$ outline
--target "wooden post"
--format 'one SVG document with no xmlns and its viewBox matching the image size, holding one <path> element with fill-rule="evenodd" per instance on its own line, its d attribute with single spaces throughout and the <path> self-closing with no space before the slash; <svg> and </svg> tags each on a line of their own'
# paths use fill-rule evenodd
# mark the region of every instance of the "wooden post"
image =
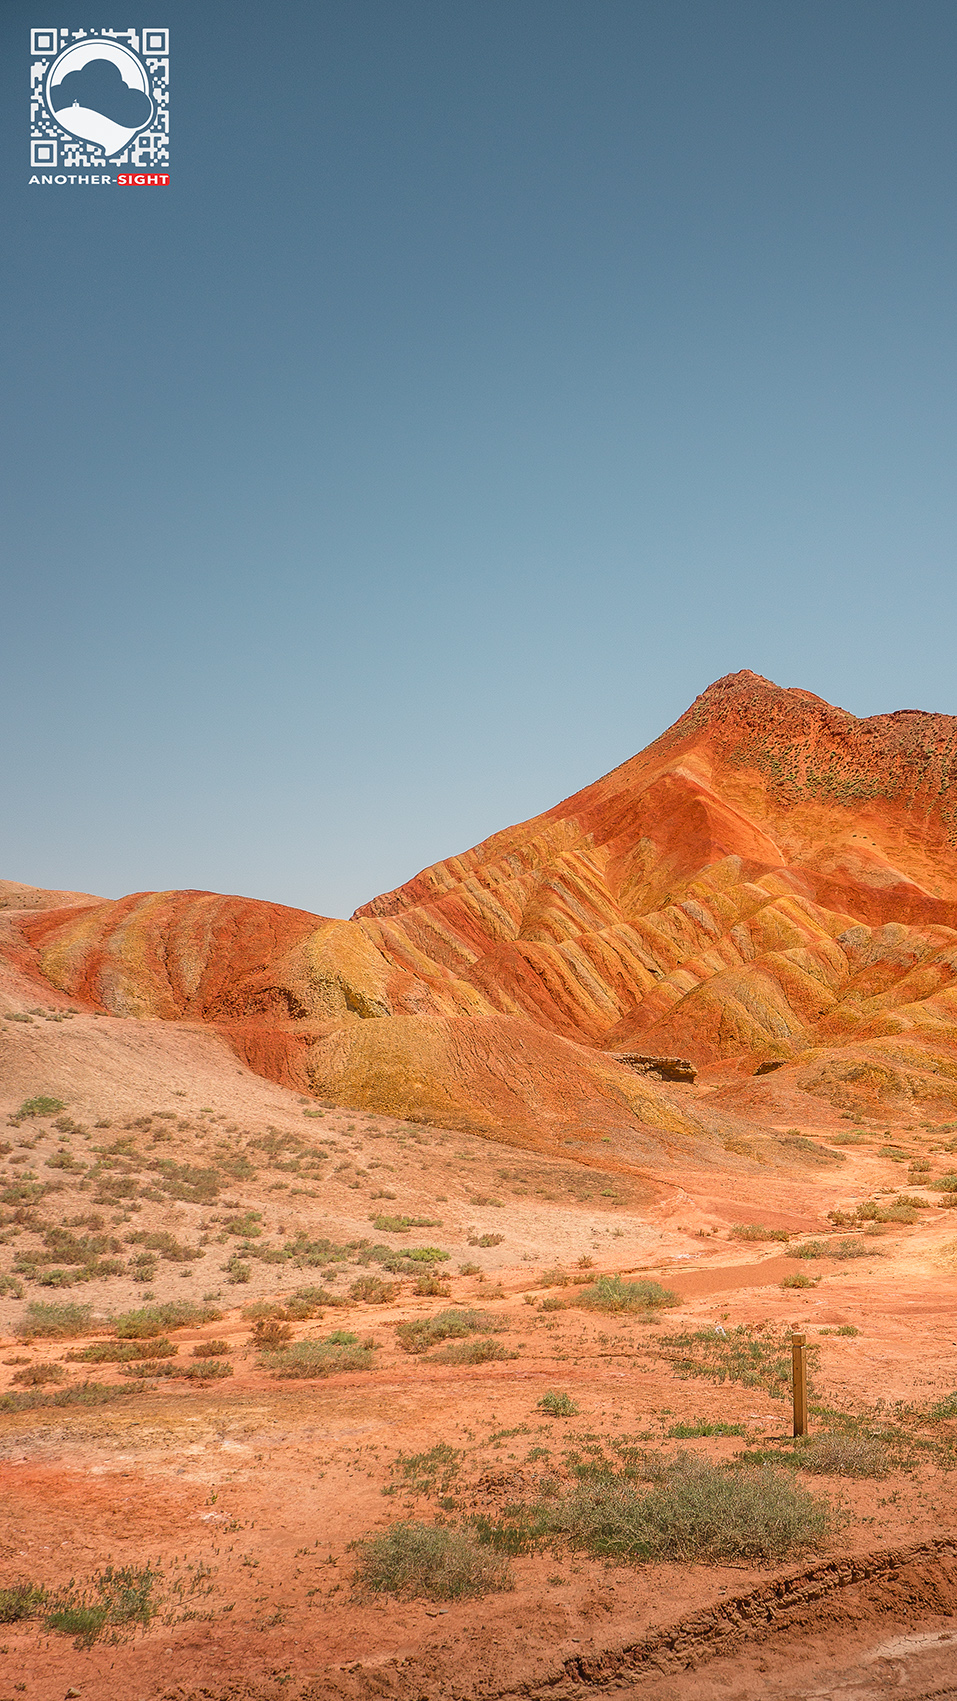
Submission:
<svg viewBox="0 0 957 1701">
<path fill-rule="evenodd" d="M 807 1435 L 808 1430 L 806 1348 L 806 1335 L 802 1332 L 792 1332 L 792 1376 L 793 1398 L 793 1433 L 795 1437 Z"/>
</svg>

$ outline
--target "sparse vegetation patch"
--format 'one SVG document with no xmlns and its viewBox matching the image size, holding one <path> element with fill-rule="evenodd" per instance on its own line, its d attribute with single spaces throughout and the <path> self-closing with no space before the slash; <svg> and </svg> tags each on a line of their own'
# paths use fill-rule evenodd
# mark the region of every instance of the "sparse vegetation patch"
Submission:
<svg viewBox="0 0 957 1701">
<path fill-rule="evenodd" d="M 392 1525 L 387 1531 L 356 1544 L 358 1559 L 356 1582 L 371 1592 L 445 1600 L 478 1596 L 512 1587 L 512 1577 L 507 1561 L 494 1553 L 470 1531 L 409 1521 Z"/>
</svg>

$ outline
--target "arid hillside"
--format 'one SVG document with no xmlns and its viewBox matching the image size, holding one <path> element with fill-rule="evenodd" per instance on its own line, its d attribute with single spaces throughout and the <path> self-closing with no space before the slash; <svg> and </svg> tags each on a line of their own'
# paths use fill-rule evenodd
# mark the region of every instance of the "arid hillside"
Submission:
<svg viewBox="0 0 957 1701">
<path fill-rule="evenodd" d="M 782 1067 L 794 1088 L 854 1104 L 860 1096 L 899 1108 L 957 1101 L 957 822 L 950 790 L 957 740 L 957 718 L 906 710 L 865 720 L 745 671 L 716 682 L 646 751 L 548 812 L 431 867 L 342 921 L 239 898 L 187 892 L 141 894 L 113 902 L 39 893 L 4 898 L 2 950 L 16 970 L 94 1011 L 211 1023 L 260 1074 L 344 1104 L 537 1143 L 583 1127 L 596 1138 L 712 1139 L 716 1129 L 618 1058 L 623 1055 L 680 1056 L 713 1075 L 722 1097 L 761 1068 Z"/>
<path fill-rule="evenodd" d="M 0 1648 L 27 1696 L 126 1701 L 568 1701 L 615 1694 L 645 1701 L 951 1698 L 957 1630 L 957 1022 L 953 1013 L 957 875 L 947 788 L 956 722 L 911 712 L 864 721 L 745 673 L 717 683 L 650 749 L 555 809 L 429 871 L 345 921 L 202 891 L 141 894 L 116 901 L 0 884 Z M 806 1334 L 812 1433 L 791 1434 L 792 1329 Z"/>
</svg>

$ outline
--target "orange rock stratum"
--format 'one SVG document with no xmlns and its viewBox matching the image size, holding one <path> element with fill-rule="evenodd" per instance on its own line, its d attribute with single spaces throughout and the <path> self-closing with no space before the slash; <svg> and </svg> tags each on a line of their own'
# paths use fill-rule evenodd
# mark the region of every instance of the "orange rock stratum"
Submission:
<svg viewBox="0 0 957 1701">
<path fill-rule="evenodd" d="M 718 680 L 648 749 L 556 807 L 426 871 L 339 921 L 263 902 L 196 892 L 140 894 L 114 902 L 0 885 L 0 942 L 8 968 L 102 1013 L 211 1023 L 261 1074 L 344 1104 L 422 1118 L 536 1145 L 574 1128 L 595 1139 L 639 1131 L 663 1150 L 710 1138 L 701 1112 L 620 1061 L 619 1052 L 685 1057 L 714 1078 L 719 1102 L 743 1107 L 762 1063 L 782 1066 L 758 1077 L 766 1093 L 786 1082 L 832 1104 L 957 1104 L 957 908 L 957 718 L 907 709 L 862 720 L 801 689 L 783 689 L 748 671 Z"/>
</svg>

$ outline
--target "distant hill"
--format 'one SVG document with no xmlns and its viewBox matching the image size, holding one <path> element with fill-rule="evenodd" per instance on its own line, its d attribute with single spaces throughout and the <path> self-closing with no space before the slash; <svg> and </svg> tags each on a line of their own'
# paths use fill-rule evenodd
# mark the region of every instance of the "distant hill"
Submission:
<svg viewBox="0 0 957 1701">
<path fill-rule="evenodd" d="M 200 893 L 143 894 L 113 902 L 69 897 L 69 909 L 34 906 L 10 919 L 6 951 L 16 967 L 96 1009 L 214 1023 L 258 1072 L 343 1102 L 521 1138 L 572 1126 L 644 1130 L 665 1142 L 698 1126 L 676 1098 L 616 1059 L 616 1052 L 681 1056 L 724 1080 L 779 1062 L 806 1091 L 883 1099 L 951 1093 L 957 1066 L 957 718 L 908 710 L 862 720 L 810 694 L 743 672 L 718 680 L 647 750 L 551 810 L 431 867 L 342 922 L 251 900 Z"/>
</svg>

